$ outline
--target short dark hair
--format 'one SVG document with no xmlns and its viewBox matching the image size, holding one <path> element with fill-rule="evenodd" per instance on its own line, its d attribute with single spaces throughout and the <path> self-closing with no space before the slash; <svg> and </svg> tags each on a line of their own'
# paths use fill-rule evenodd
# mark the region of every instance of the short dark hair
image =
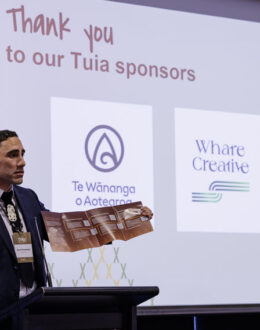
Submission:
<svg viewBox="0 0 260 330">
<path fill-rule="evenodd" d="M 17 133 L 13 131 L 7 130 L 0 130 L 0 143 L 6 140 L 11 137 L 18 137 Z"/>
</svg>

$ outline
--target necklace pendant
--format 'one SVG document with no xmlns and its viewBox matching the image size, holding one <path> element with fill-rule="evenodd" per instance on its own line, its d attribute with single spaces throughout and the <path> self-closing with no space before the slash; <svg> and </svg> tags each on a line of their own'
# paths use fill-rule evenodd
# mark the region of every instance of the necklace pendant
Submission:
<svg viewBox="0 0 260 330">
<path fill-rule="evenodd" d="M 9 221 L 14 222 L 18 221 L 17 220 L 17 217 L 14 206 L 10 204 L 8 204 L 7 207 L 7 214 Z"/>
</svg>

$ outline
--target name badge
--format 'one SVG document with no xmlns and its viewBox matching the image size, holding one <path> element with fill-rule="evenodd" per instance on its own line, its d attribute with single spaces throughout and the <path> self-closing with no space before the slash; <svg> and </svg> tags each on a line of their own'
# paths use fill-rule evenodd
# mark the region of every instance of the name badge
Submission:
<svg viewBox="0 0 260 330">
<path fill-rule="evenodd" d="M 18 263 L 32 263 L 33 261 L 33 253 L 31 241 L 31 236 L 30 232 L 27 232 L 23 233 L 15 233 L 13 234 L 13 238 L 14 246 L 16 254 L 18 261 Z"/>
</svg>

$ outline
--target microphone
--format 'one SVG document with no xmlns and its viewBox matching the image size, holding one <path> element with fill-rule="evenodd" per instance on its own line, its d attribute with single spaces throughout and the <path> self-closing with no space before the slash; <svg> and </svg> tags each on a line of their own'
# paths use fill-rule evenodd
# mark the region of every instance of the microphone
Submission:
<svg viewBox="0 0 260 330">
<path fill-rule="evenodd" d="M 40 233 L 37 221 L 37 217 L 34 217 L 36 227 L 37 231 L 38 238 L 39 242 L 42 252 L 43 256 L 46 269 L 47 275 L 47 282 L 49 287 L 53 287 L 52 279 L 51 278 L 51 274 L 50 274 L 48 265 L 45 254 L 43 245 L 41 239 Z"/>
</svg>

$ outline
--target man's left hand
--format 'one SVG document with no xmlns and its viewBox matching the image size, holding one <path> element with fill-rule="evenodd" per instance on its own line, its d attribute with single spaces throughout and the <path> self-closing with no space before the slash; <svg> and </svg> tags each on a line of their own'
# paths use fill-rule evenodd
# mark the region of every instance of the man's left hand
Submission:
<svg viewBox="0 0 260 330">
<path fill-rule="evenodd" d="M 144 205 L 141 209 L 142 213 L 141 212 L 142 216 L 147 216 L 149 220 L 151 220 L 153 216 L 153 214 L 150 208 L 149 208 L 145 206 Z"/>
</svg>

